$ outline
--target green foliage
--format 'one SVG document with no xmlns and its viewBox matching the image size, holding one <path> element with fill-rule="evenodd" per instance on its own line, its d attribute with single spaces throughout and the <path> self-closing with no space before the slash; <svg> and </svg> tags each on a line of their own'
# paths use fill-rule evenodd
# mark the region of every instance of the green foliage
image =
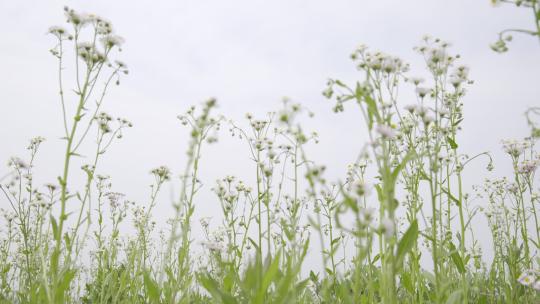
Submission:
<svg viewBox="0 0 540 304">
<path fill-rule="evenodd" d="M 215 182 L 216 202 L 200 202 L 197 195 L 204 186 L 199 172 L 205 145 L 215 143 L 225 118 L 213 114 L 217 104 L 213 98 L 177 117 L 190 130 L 185 167 L 177 182 L 180 191 L 173 203 L 174 212 L 164 228 L 151 217 L 163 187 L 171 180 L 172 172 L 164 165 L 151 170 L 152 181 L 148 201 L 141 204 L 125 200 L 124 195 L 113 191 L 112 179 L 96 169 L 112 143 L 121 138 L 123 130 L 132 126 L 126 119 L 115 119 L 100 111 L 110 83 L 129 73 L 125 64 L 111 60 L 123 41 L 113 33 L 111 23 L 99 17 L 64 9 L 70 28 L 52 27 L 49 32 L 58 40 L 51 52 L 58 61 L 65 150 L 64 161 L 57 183 L 38 187 L 33 184 L 34 161 L 43 137 L 31 140 L 29 162 L 13 157 L 9 162 L 10 173 L 0 179 L 0 188 L 11 209 L 2 212 L 5 229 L 0 231 L 0 303 L 279 303 L 535 303 L 540 301 L 539 251 L 540 233 L 537 211 L 540 200 L 535 172 L 540 162 L 535 145 L 539 137 L 538 108 L 530 108 L 525 115 L 532 133 L 523 140 L 502 142 L 514 170 L 512 177 L 487 181 L 476 189 L 476 202 L 465 192 L 463 179 L 468 163 L 483 156 L 489 156 L 488 171 L 493 163 L 487 152 L 471 157 L 462 153 L 458 144 L 466 87 L 472 83 L 468 78 L 468 67 L 458 64 L 459 56 L 450 54 L 448 43 L 427 36 L 416 49 L 423 58 L 430 78 L 424 86 L 423 80 L 409 75 L 409 65 L 396 57 L 361 46 L 350 56 L 365 78 L 351 85 L 336 79 L 329 80 L 324 96 L 335 101 L 334 112 L 344 112 L 346 102 L 353 101 L 361 113 L 370 141 L 359 152 L 357 160 L 348 167 L 344 181 L 328 182 L 324 167 L 308 157 L 307 147 L 318 142 L 317 133 L 307 133 L 299 122 L 306 108 L 285 98 L 282 109 L 259 119 L 247 113 L 248 128 L 228 121 L 229 132 L 243 143 L 253 163 L 253 180 L 245 182 L 229 175 Z M 483 215 L 487 221 L 493 241 L 493 261 L 484 260 L 472 222 Z M 192 234 L 196 208 L 221 208 L 221 223 L 211 223 L 209 218 L 200 218 L 204 240 Z M 64 94 L 65 52 L 75 51 L 74 95 Z M 414 86 L 417 101 L 402 108 L 399 93 L 407 84 Z M 538 1 L 514 1 L 516 5 L 533 9 L 538 22 Z M 92 151 L 85 150 L 90 135 L 97 137 Z M 82 186 L 72 182 L 74 173 L 83 176 Z M 320 265 L 306 262 L 308 256 L 320 258 Z M 125 225 L 132 225 L 133 234 L 124 233 Z M 83 172 L 74 171 L 77 163 Z M 203 244 L 200 252 L 194 244 Z"/>
</svg>

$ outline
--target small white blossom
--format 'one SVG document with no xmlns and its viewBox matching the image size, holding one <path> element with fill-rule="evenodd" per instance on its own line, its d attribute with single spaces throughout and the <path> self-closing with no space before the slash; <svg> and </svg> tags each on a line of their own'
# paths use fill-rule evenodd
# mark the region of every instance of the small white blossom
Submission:
<svg viewBox="0 0 540 304">
<path fill-rule="evenodd" d="M 382 125 L 377 125 L 376 130 L 382 137 L 382 138 L 389 139 L 394 138 L 396 135 L 396 131 L 392 128 L 390 126 L 384 125 L 380 124 Z"/>
<path fill-rule="evenodd" d="M 392 237 L 395 231 L 395 222 L 392 220 L 388 218 L 383 218 L 380 224 L 380 229 L 382 233 L 384 233 L 387 238 Z"/>
<path fill-rule="evenodd" d="M 536 275 L 534 271 L 532 270 L 527 270 L 521 274 L 517 281 L 521 284 L 525 286 L 530 286 L 535 283 L 536 279 Z"/>
<path fill-rule="evenodd" d="M 421 97 L 419 98 L 423 98 L 432 91 L 431 90 L 431 89 L 424 87 L 417 87 L 416 89 L 416 93 Z"/>
<path fill-rule="evenodd" d="M 58 26 L 53 26 L 49 28 L 48 32 L 53 35 L 58 36 L 56 37 L 60 38 L 64 37 L 68 33 L 66 29 L 64 27 Z"/>
<path fill-rule="evenodd" d="M 373 220 L 376 210 L 373 208 L 364 208 L 360 210 L 360 220 L 365 224 L 369 224 Z"/>
<path fill-rule="evenodd" d="M 224 249 L 223 245 L 219 242 L 204 241 L 200 243 L 202 245 L 208 249 L 208 250 L 216 252 L 220 252 L 224 250 Z"/>
<path fill-rule="evenodd" d="M 504 151 L 514 157 L 517 157 L 523 153 L 526 148 L 530 147 L 530 143 L 525 141 L 509 140 L 503 140 L 502 143 Z"/>
<path fill-rule="evenodd" d="M 121 37 L 117 35 L 116 35 L 108 34 L 110 35 L 103 36 L 101 39 L 101 41 L 105 48 L 108 49 L 112 48 L 116 46 L 119 47 L 124 43 L 124 39 Z"/>
</svg>

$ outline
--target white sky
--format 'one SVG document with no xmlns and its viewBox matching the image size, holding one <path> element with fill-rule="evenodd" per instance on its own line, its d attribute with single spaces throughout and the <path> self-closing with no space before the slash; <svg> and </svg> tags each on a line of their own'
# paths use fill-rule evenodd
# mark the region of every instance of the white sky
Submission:
<svg viewBox="0 0 540 304">
<path fill-rule="evenodd" d="M 321 142 L 311 155 L 316 161 L 327 165 L 330 179 L 344 178 L 345 166 L 353 160 L 366 137 L 358 110 L 350 105 L 344 114 L 332 114 L 333 102 L 326 101 L 321 94 L 329 77 L 352 81 L 361 77 L 347 56 L 360 43 L 399 56 L 412 65 L 412 71 L 423 71 L 421 59 L 412 49 L 426 33 L 451 42 L 453 51 L 462 55 L 463 61 L 471 67 L 471 76 L 475 81 L 465 100 L 465 124 L 458 144 L 469 154 L 492 150 L 495 157 L 496 175 L 508 174 L 509 167 L 499 149 L 501 139 L 525 136 L 527 131 L 523 113 L 528 106 L 540 105 L 540 44 L 532 37 L 516 36 L 508 54 L 499 55 L 488 48 L 502 28 L 532 27 L 532 15 L 508 6 L 493 8 L 488 0 L 342 1 L 248 0 L 242 1 L 21 1 L 0 0 L 0 160 L 6 160 L 13 155 L 25 156 L 25 148 L 30 138 L 39 135 L 48 138 L 37 161 L 37 180 L 44 183 L 55 180 L 62 167 L 62 129 L 56 79 L 56 60 L 47 52 L 54 44 L 54 38 L 46 34 L 48 26 L 65 24 L 62 8 L 65 4 L 79 11 L 95 13 L 112 21 L 117 33 L 127 39 L 119 58 L 128 64 L 130 72 L 119 87 L 113 87 L 104 108 L 111 114 L 128 118 L 136 125 L 107 153 L 99 171 L 112 175 L 116 190 L 139 202 L 146 200 L 151 179 L 148 173 L 151 168 L 165 164 L 177 174 L 184 168 L 187 133 L 175 117 L 190 106 L 213 96 L 218 98 L 221 113 L 238 121 L 249 111 L 261 117 L 266 111 L 279 109 L 281 97 L 288 96 L 314 111 L 317 115 L 309 124 L 319 131 Z M 247 177 L 251 166 L 246 149 L 238 150 L 238 140 L 229 140 L 227 132 L 222 132 L 222 142 L 207 148 L 203 158 L 202 179 L 207 187 L 197 204 L 199 214 L 211 214 L 218 206 L 209 191 L 215 179 L 231 174 Z M 485 162 L 470 167 L 467 184 L 477 184 L 483 181 Z M 164 218 L 171 210 L 167 188 L 156 211 L 157 218 Z M 3 167 L 0 171 L 1 177 L 7 168 Z"/>
</svg>

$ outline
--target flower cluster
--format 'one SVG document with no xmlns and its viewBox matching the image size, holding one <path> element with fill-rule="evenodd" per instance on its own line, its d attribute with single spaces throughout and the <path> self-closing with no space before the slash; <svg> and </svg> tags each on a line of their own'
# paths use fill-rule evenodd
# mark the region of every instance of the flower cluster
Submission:
<svg viewBox="0 0 540 304">
<path fill-rule="evenodd" d="M 530 148 L 531 144 L 530 141 L 524 140 L 520 141 L 516 140 L 503 140 L 502 143 L 503 146 L 503 150 L 511 156 L 516 158 L 520 156 L 526 149 Z"/>
<path fill-rule="evenodd" d="M 449 68 L 459 56 L 451 56 L 448 51 L 450 44 L 437 38 L 433 38 L 426 35 L 423 39 L 423 44 L 415 48 L 416 51 L 423 55 L 426 61 L 428 68 L 434 75 L 439 76 L 447 73 Z"/>
<path fill-rule="evenodd" d="M 351 55 L 351 59 L 356 62 L 358 69 L 365 70 L 370 70 L 376 72 L 376 73 L 381 72 L 386 75 L 391 74 L 400 74 L 409 71 L 409 65 L 403 62 L 400 58 L 386 54 L 380 51 L 370 52 L 367 51 L 367 47 L 364 45 L 360 45 Z"/>
<path fill-rule="evenodd" d="M 123 38 L 113 33 L 112 24 L 103 18 L 92 14 L 80 13 L 65 6 L 64 11 L 68 23 L 72 25 L 74 30 L 74 34 L 69 33 L 69 31 L 63 27 L 59 26 L 50 27 L 48 32 L 54 36 L 59 40 L 59 45 L 50 51 L 52 54 L 61 59 L 63 50 L 61 44 L 62 40 L 75 40 L 77 54 L 87 65 L 91 70 L 94 67 L 107 62 L 110 51 L 114 48 L 120 48 L 124 41 Z M 86 27 L 90 27 L 93 32 L 93 36 L 97 38 L 87 42 L 80 41 L 82 30 Z M 99 49 L 96 41 L 101 41 L 101 46 Z"/>
<path fill-rule="evenodd" d="M 239 198 L 240 194 L 247 194 L 251 193 L 252 189 L 244 184 L 241 180 L 237 180 L 237 178 L 233 176 L 228 176 L 216 182 L 216 186 L 212 189 L 220 199 L 226 201 L 230 205 Z"/>
<path fill-rule="evenodd" d="M 152 170 L 151 169 L 151 174 L 155 176 L 155 177 L 158 182 L 162 182 L 170 179 L 170 173 L 171 175 L 170 169 L 165 166 L 161 166 Z"/>
</svg>

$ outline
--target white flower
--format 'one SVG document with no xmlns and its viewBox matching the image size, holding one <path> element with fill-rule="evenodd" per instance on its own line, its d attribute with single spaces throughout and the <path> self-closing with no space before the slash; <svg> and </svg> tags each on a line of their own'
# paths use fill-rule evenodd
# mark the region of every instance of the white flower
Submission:
<svg viewBox="0 0 540 304">
<path fill-rule="evenodd" d="M 384 125 L 377 125 L 376 130 L 382 137 L 382 138 L 389 139 L 394 138 L 396 135 L 396 131 L 392 128 L 390 126 Z"/>
<path fill-rule="evenodd" d="M 101 41 L 106 49 L 112 48 L 112 47 L 116 46 L 120 47 L 124 42 L 124 39 L 121 37 L 117 35 L 114 35 L 110 34 L 101 38 Z"/>
<path fill-rule="evenodd" d="M 223 245 L 219 242 L 204 241 L 200 243 L 202 245 L 211 251 L 220 252 L 224 250 L 224 249 Z"/>
<path fill-rule="evenodd" d="M 368 184 L 364 181 L 359 179 L 359 180 L 354 181 L 351 186 L 351 191 L 352 189 L 353 193 L 360 197 L 367 196 L 371 193 L 371 190 Z"/>
<path fill-rule="evenodd" d="M 161 166 L 157 168 L 156 168 L 151 171 L 151 174 L 155 175 L 157 178 L 164 181 L 165 180 L 169 180 L 171 174 L 170 169 L 165 166 Z"/>
<path fill-rule="evenodd" d="M 364 224 L 368 224 L 373 220 L 376 210 L 373 208 L 364 208 L 360 210 L 360 219 Z"/>
<path fill-rule="evenodd" d="M 392 237 L 395 231 L 395 222 L 392 220 L 388 218 L 383 218 L 380 224 L 380 229 L 382 233 L 384 233 L 387 238 Z"/>
<path fill-rule="evenodd" d="M 356 48 L 356 51 L 361 52 L 363 52 L 368 49 L 367 45 L 363 44 L 359 44 Z"/>
<path fill-rule="evenodd" d="M 449 110 L 445 108 L 441 108 L 440 110 L 439 108 L 439 115 L 444 116 L 442 117 L 447 116 L 451 113 L 450 112 Z"/>
<path fill-rule="evenodd" d="M 431 115 L 426 115 L 422 116 L 422 119 L 425 124 L 429 124 L 435 120 L 435 118 Z"/>
<path fill-rule="evenodd" d="M 424 79 L 420 77 L 411 77 L 407 80 L 411 81 L 414 85 L 419 85 L 419 84 L 424 82 Z"/>
<path fill-rule="evenodd" d="M 64 27 L 58 26 L 51 26 L 48 31 L 49 33 L 54 35 L 58 37 L 59 38 L 64 37 L 62 36 L 67 35 L 67 31 Z"/>
<path fill-rule="evenodd" d="M 540 280 L 539 280 L 535 282 L 532 286 L 535 290 L 540 291 Z"/>
<path fill-rule="evenodd" d="M 523 153 L 525 149 L 527 149 L 530 145 L 529 143 L 525 141 L 509 140 L 503 140 L 502 143 L 504 151 L 514 157 L 517 157 Z"/>
<path fill-rule="evenodd" d="M 525 286 L 531 286 L 536 281 L 535 272 L 531 270 L 526 270 L 528 271 L 523 272 L 517 281 L 521 284 Z"/>
<path fill-rule="evenodd" d="M 74 10 L 67 7 L 64 8 L 64 9 L 66 17 L 67 17 L 67 21 L 78 27 L 82 27 L 85 25 L 98 20 L 99 18 L 96 16 L 92 14 L 80 13 L 78 13 Z"/>
<path fill-rule="evenodd" d="M 101 17 L 97 23 L 96 28 L 96 29 L 98 33 L 104 35 L 113 33 L 112 32 L 112 24 L 108 21 L 102 18 Z"/>
<path fill-rule="evenodd" d="M 127 69 L 127 65 L 123 62 L 118 60 L 115 60 L 115 64 L 120 68 L 122 68 Z"/>
<path fill-rule="evenodd" d="M 211 217 L 204 217 L 199 219 L 200 223 L 203 228 L 207 228 L 209 225 Z"/>
<path fill-rule="evenodd" d="M 416 89 L 416 93 L 422 98 L 424 98 L 427 94 L 431 92 L 431 89 L 424 87 L 417 87 Z"/>
<path fill-rule="evenodd" d="M 8 162 L 8 166 L 11 166 L 15 168 L 16 169 L 27 169 L 29 166 L 21 159 L 17 157 L 11 157 Z"/>
<path fill-rule="evenodd" d="M 461 65 L 456 68 L 455 73 L 456 76 L 465 80 L 468 78 L 469 69 L 467 66 Z"/>
<path fill-rule="evenodd" d="M 449 82 L 455 87 L 457 87 L 462 84 L 462 83 L 466 81 L 466 79 L 461 77 L 457 75 L 451 75 L 449 78 Z"/>
<path fill-rule="evenodd" d="M 539 164 L 539 161 L 537 160 L 524 160 L 518 167 L 518 171 L 519 173 L 528 174 L 532 174 L 537 168 Z"/>
<path fill-rule="evenodd" d="M 389 57 L 382 59 L 382 68 L 385 72 L 390 73 L 395 72 L 397 69 L 399 62 L 390 57 Z"/>
<path fill-rule="evenodd" d="M 411 113 L 415 112 L 415 111 L 417 107 L 417 105 L 415 104 L 410 104 L 412 105 L 407 105 L 403 108 L 406 110 Z"/>
<path fill-rule="evenodd" d="M 446 59 L 446 50 L 442 48 L 433 48 L 429 54 L 429 60 L 433 62 L 434 63 L 442 62 L 443 61 Z"/>
</svg>

